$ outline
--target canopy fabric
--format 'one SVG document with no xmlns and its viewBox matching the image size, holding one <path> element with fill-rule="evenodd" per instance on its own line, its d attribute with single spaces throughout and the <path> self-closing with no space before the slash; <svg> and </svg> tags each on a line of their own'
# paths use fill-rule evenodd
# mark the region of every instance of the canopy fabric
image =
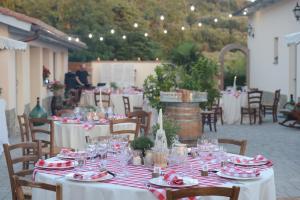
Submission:
<svg viewBox="0 0 300 200">
<path fill-rule="evenodd" d="M 26 50 L 27 46 L 27 43 L 15 40 L 2 36 L 0 36 L 0 49 L 15 50 Z"/>
<path fill-rule="evenodd" d="M 284 36 L 286 44 L 289 45 L 296 44 L 296 45 L 300 43 L 300 32 L 296 32 L 296 33 L 289 34 Z"/>
</svg>

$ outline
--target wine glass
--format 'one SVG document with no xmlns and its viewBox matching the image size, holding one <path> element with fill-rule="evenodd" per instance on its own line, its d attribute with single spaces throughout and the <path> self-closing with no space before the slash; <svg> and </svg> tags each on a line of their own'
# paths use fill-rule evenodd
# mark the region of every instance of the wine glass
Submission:
<svg viewBox="0 0 300 200">
<path fill-rule="evenodd" d="M 119 175 L 124 177 L 128 177 L 130 174 L 128 170 L 128 163 L 132 157 L 132 153 L 129 148 L 125 148 L 125 149 L 121 151 L 118 155 L 121 169 L 122 171 Z"/>
</svg>

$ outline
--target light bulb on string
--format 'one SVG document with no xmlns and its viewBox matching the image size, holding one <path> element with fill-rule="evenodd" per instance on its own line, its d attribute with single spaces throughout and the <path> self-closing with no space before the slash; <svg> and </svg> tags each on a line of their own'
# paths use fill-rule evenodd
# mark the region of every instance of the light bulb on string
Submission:
<svg viewBox="0 0 300 200">
<path fill-rule="evenodd" d="M 181 30 L 184 31 L 185 29 L 184 25 L 183 27 L 182 25 Z"/>
<path fill-rule="evenodd" d="M 247 11 L 245 11 L 247 10 L 243 11 L 243 15 L 247 15 Z"/>
<path fill-rule="evenodd" d="M 199 27 L 202 27 L 202 23 L 200 21 L 198 24 Z"/>
<path fill-rule="evenodd" d="M 113 29 L 111 29 L 110 33 L 113 34 L 115 33 L 115 30 Z"/>
<path fill-rule="evenodd" d="M 231 18 L 234 16 L 231 14 L 229 14 L 228 17 Z"/>
<path fill-rule="evenodd" d="M 102 37 L 100 37 L 99 40 L 102 41 L 105 39 Z"/>
<path fill-rule="evenodd" d="M 144 33 L 144 36 L 147 37 L 148 37 L 148 33 Z"/>
<path fill-rule="evenodd" d="M 160 18 L 161 22 L 162 21 L 165 19 L 164 15 L 161 15 Z"/>
<path fill-rule="evenodd" d="M 193 5 L 191 5 L 190 8 L 191 11 L 195 11 L 195 6 Z"/>
<path fill-rule="evenodd" d="M 72 39 L 72 37 L 69 36 L 68 39 L 70 42 Z"/>
<path fill-rule="evenodd" d="M 214 22 L 217 23 L 218 21 L 217 17 L 216 19 L 215 17 Z"/>
<path fill-rule="evenodd" d="M 138 23 L 134 23 L 133 27 L 134 25 L 134 28 L 138 28 Z"/>
<path fill-rule="evenodd" d="M 79 38 L 78 37 L 74 40 L 77 42 L 79 42 Z"/>
<path fill-rule="evenodd" d="M 124 40 L 127 38 L 126 35 L 123 35 L 122 38 Z"/>
<path fill-rule="evenodd" d="M 91 39 L 93 37 L 92 33 L 89 33 L 88 37 Z"/>
<path fill-rule="evenodd" d="M 169 33 L 168 32 L 166 29 L 162 32 L 165 34 Z"/>
</svg>

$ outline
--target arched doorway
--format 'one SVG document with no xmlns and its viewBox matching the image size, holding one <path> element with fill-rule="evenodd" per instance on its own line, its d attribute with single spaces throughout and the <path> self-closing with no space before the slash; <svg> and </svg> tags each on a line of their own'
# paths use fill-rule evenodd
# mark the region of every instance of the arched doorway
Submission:
<svg viewBox="0 0 300 200">
<path fill-rule="evenodd" d="M 229 44 L 224 47 L 223 48 L 220 53 L 219 57 L 220 69 L 220 74 L 219 81 L 220 79 L 219 87 L 222 91 L 224 88 L 224 69 L 225 57 L 226 53 L 234 50 L 238 50 L 242 52 L 245 55 L 246 59 L 246 83 L 248 87 L 250 86 L 249 77 L 249 50 L 247 47 L 240 45 L 242 44 L 232 43 L 234 44 Z"/>
</svg>

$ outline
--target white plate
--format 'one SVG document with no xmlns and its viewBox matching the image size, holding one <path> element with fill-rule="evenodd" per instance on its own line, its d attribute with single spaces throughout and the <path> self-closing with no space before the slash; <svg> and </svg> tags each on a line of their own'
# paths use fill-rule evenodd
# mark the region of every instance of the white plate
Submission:
<svg viewBox="0 0 300 200">
<path fill-rule="evenodd" d="M 215 173 L 219 176 L 225 178 L 239 180 L 256 180 L 261 178 L 260 175 L 255 177 L 240 177 L 232 176 L 225 174 L 223 174 L 223 173 L 219 171 L 220 172 Z"/>
<path fill-rule="evenodd" d="M 154 185 L 166 187 L 178 188 L 189 187 L 194 186 L 199 184 L 198 180 L 197 179 L 193 179 L 189 177 L 183 177 L 183 180 L 184 184 L 182 185 L 171 185 L 166 182 L 163 178 L 162 176 L 159 177 L 150 179 L 149 182 Z"/>
<path fill-rule="evenodd" d="M 94 179 L 78 179 L 74 178 L 74 173 L 69 173 L 71 174 L 67 174 L 66 177 L 65 175 L 66 179 L 74 181 L 85 182 L 97 182 L 102 181 L 109 180 L 113 178 L 114 178 L 114 176 L 110 174 L 108 174 L 105 176 L 100 178 Z M 79 172 L 82 174 L 90 174 L 95 172 Z"/>
<path fill-rule="evenodd" d="M 238 163 L 234 160 L 231 159 L 231 158 L 227 160 L 230 161 L 228 162 L 235 164 L 235 165 L 246 166 L 257 166 L 264 165 L 268 163 L 268 161 L 263 161 L 255 163 Z M 243 159 L 251 160 L 254 158 L 247 158 L 243 157 L 245 158 L 240 158 Z"/>
<path fill-rule="evenodd" d="M 72 161 L 72 165 L 71 166 L 57 167 L 48 167 L 44 166 L 46 167 L 42 166 L 36 166 L 37 168 L 44 169 L 67 169 L 74 168 L 78 163 L 76 161 Z M 62 160 L 57 160 L 57 162 L 62 162 Z M 54 162 L 56 161 L 52 161 L 50 162 Z"/>
</svg>

